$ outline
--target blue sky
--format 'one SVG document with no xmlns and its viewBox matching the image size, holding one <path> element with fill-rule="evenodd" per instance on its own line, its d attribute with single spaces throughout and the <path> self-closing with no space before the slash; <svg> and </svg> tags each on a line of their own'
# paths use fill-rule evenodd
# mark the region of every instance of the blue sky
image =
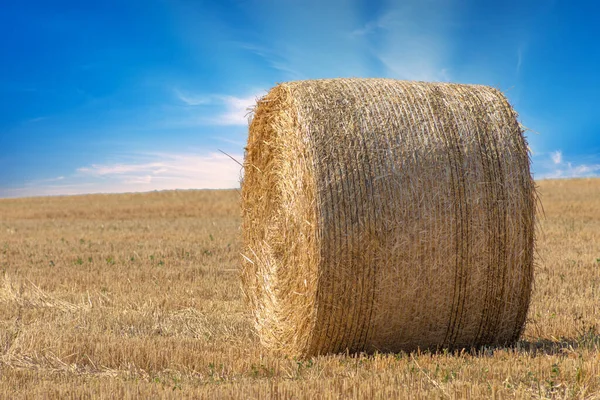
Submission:
<svg viewBox="0 0 600 400">
<path fill-rule="evenodd" d="M 443 0 L 373 1 L 366 0 L 298 1 L 105 0 L 100 2 L 24 0 L 0 4 L 0 197 L 173 189 L 237 187 L 241 168 L 219 149 L 241 161 L 247 133 L 247 107 L 279 81 L 332 77 L 373 77 L 486 84 L 500 88 L 509 98 L 527 128 L 536 178 L 600 176 L 600 121 L 597 117 L 600 83 L 599 6 L 592 2 L 546 1 L 504 1 L 500 2 Z"/>
</svg>

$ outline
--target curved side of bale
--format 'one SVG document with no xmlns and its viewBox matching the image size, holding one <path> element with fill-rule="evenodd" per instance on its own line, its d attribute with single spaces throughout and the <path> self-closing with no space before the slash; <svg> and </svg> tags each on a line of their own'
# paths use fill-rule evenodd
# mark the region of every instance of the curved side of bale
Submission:
<svg viewBox="0 0 600 400">
<path fill-rule="evenodd" d="M 302 356 L 347 351 L 395 351 L 421 348 L 458 347 L 512 343 L 518 338 L 524 325 L 530 297 L 533 271 L 535 188 L 529 169 L 527 145 L 514 112 L 503 95 L 492 87 L 399 81 L 383 79 L 334 79 L 280 84 L 259 102 L 250 129 L 243 186 L 244 284 L 262 341 L 269 347 Z"/>
</svg>

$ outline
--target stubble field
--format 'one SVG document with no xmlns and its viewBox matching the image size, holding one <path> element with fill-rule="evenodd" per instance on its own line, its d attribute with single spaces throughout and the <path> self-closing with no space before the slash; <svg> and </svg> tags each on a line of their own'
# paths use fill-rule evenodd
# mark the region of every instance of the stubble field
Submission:
<svg viewBox="0 0 600 400">
<path fill-rule="evenodd" d="M 239 194 L 235 191 L 177 191 L 141 194 L 101 195 L 0 200 L 0 398 L 312 398 L 600 398 L 600 179 L 539 181 L 545 216 L 540 216 L 535 287 L 524 336 L 515 347 L 451 353 L 410 353 L 350 356 L 339 355 L 303 360 L 274 356 L 260 348 L 239 289 L 240 230 Z"/>
</svg>

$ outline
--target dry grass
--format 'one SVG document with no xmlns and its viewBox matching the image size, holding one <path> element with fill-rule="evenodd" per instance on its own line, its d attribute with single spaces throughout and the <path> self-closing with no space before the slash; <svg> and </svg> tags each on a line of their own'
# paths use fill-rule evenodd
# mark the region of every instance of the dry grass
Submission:
<svg viewBox="0 0 600 400">
<path fill-rule="evenodd" d="M 259 347 L 239 291 L 239 195 L 234 191 L 199 191 L 77 197 L 0 200 L 0 398 L 199 398 L 222 397 L 253 398 L 465 398 L 515 397 L 522 398 L 600 398 L 600 180 L 540 181 L 540 190 L 546 214 L 539 239 L 539 261 L 534 292 L 523 339 L 513 348 L 485 349 L 476 353 L 448 354 L 415 353 L 379 354 L 372 356 L 324 356 L 302 361 L 271 356 Z"/>
</svg>

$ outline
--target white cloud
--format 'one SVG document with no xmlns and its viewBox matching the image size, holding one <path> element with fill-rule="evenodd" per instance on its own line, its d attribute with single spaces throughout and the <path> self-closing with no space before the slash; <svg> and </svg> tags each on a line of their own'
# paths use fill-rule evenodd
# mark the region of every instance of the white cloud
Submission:
<svg viewBox="0 0 600 400">
<path fill-rule="evenodd" d="M 562 162 L 562 152 L 560 151 L 556 151 L 551 153 L 551 158 L 554 164 L 561 164 Z"/>
<path fill-rule="evenodd" d="M 305 78 L 305 75 L 290 66 L 291 62 L 281 55 L 282 51 L 276 51 L 260 45 L 244 42 L 239 42 L 238 45 L 241 49 L 248 51 L 260 57 L 272 68 L 284 74 L 287 79 L 296 80 Z"/>
<path fill-rule="evenodd" d="M 122 175 L 133 174 L 141 172 L 149 171 L 153 173 L 157 173 L 163 169 L 164 163 L 160 162 L 155 163 L 135 164 L 118 164 L 100 165 L 94 164 L 90 166 L 78 168 L 76 172 L 86 175 L 94 176 L 98 177 L 116 175 Z"/>
<path fill-rule="evenodd" d="M 140 192 L 159 190 L 184 189 L 219 189 L 239 187 L 239 183 L 242 171 L 240 165 L 225 154 L 213 153 L 203 155 L 185 154 L 153 153 L 138 155 L 122 162 L 92 165 L 78 168 L 72 176 L 66 176 L 40 181 L 31 182 L 21 187 L 1 190 L 0 197 L 15 197 L 57 195 L 68 195 L 92 193 L 107 193 Z M 238 153 L 230 155 L 235 159 L 242 162 L 244 156 Z"/>
<path fill-rule="evenodd" d="M 519 46 L 517 50 L 517 63 L 516 70 L 517 74 L 519 74 L 522 66 L 523 60 L 524 46 Z"/>
<path fill-rule="evenodd" d="M 216 94 L 206 95 L 185 93 L 175 88 L 174 92 L 177 98 L 188 106 L 194 107 L 192 111 L 195 115 L 191 118 L 194 124 L 203 125 L 248 125 L 250 110 L 256 103 L 257 99 L 265 95 L 264 91 L 254 93 L 246 96 L 237 96 Z M 205 115 L 214 113 L 215 106 L 218 110 L 215 115 Z"/>
<path fill-rule="evenodd" d="M 229 139 L 229 138 L 213 136 L 212 139 L 220 141 L 226 143 L 242 148 L 245 146 L 246 146 L 246 142 L 240 139 L 241 140 Z"/>
<path fill-rule="evenodd" d="M 95 165 L 78 169 L 78 173 L 84 176 L 113 180 L 115 182 L 124 182 L 129 183 L 134 182 L 150 186 L 147 190 L 207 188 L 224 188 L 237 187 L 240 176 L 240 166 L 229 157 L 219 153 L 212 153 L 205 155 L 175 154 L 158 153 L 144 155 L 144 159 L 151 158 L 151 162 L 141 162 L 131 161 L 126 163 Z M 232 158 L 243 160 L 243 155 L 237 154 Z"/>
<path fill-rule="evenodd" d="M 373 44 L 373 56 L 384 66 L 386 75 L 393 78 L 422 81 L 450 81 L 450 71 L 448 67 L 453 49 L 449 31 L 452 26 L 455 11 L 452 2 L 434 0 L 420 2 L 412 1 L 404 2 L 387 10 L 384 14 L 375 20 L 370 21 L 361 28 L 353 31 L 352 35 L 367 37 Z M 435 14 L 430 12 L 431 8 L 436 10 Z"/>
<path fill-rule="evenodd" d="M 262 58 L 275 74 L 287 80 L 344 77 L 377 76 L 411 80 L 448 81 L 450 74 L 449 65 L 453 42 L 448 33 L 451 20 L 457 12 L 458 5 L 453 1 L 438 0 L 391 2 L 379 16 L 365 22 L 358 4 L 350 4 L 346 1 L 339 0 L 327 2 L 317 2 L 319 13 L 314 13 L 315 4 L 299 3 L 293 6 L 286 2 L 268 3 L 269 11 L 267 15 L 278 15 L 276 19 L 266 19 L 267 29 L 274 33 L 260 43 L 237 42 L 239 47 Z M 306 29 L 306 21 L 310 21 L 310 29 Z"/>
<path fill-rule="evenodd" d="M 374 20 L 367 22 L 363 27 L 356 29 L 351 32 L 351 35 L 356 37 L 365 36 L 376 32 L 381 29 L 387 28 L 389 25 L 389 20 L 391 15 L 392 14 L 388 13 Z"/>
<path fill-rule="evenodd" d="M 367 43 L 360 37 L 350 34 L 360 26 L 360 22 L 363 18 L 360 5 L 354 0 L 330 0 L 326 1 L 310 0 L 301 2 L 280 1 L 254 2 L 251 14 L 261 26 L 260 33 L 255 30 L 237 38 L 234 42 L 236 46 L 244 51 L 240 53 L 249 67 L 257 67 L 264 80 L 271 83 L 294 80 L 358 76 L 372 76 Z M 255 76 L 254 68 L 247 68 Z"/>
<path fill-rule="evenodd" d="M 241 98 L 233 96 L 218 96 L 217 99 L 219 99 L 225 107 L 225 111 L 213 119 L 212 118 L 213 123 L 220 125 L 248 125 L 251 108 L 256 104 L 256 100 L 261 96 L 257 94 Z"/>
<path fill-rule="evenodd" d="M 212 103 L 210 97 L 204 96 L 199 96 L 191 94 L 185 93 L 177 89 L 174 89 L 174 92 L 177 98 L 184 103 L 189 106 L 195 106 L 208 104 Z"/>
<path fill-rule="evenodd" d="M 537 178 L 542 179 L 577 178 L 592 177 L 600 175 L 600 164 L 594 163 L 584 163 L 578 164 L 564 160 L 562 152 L 560 150 L 549 153 L 549 158 L 539 160 L 539 166 L 542 170 L 542 171 Z"/>
</svg>

